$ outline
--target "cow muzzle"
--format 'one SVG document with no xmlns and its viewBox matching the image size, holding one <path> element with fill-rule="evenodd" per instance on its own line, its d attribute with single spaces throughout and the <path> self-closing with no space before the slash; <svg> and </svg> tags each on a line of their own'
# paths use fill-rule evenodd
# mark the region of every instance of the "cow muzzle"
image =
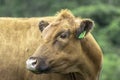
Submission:
<svg viewBox="0 0 120 80">
<path fill-rule="evenodd" d="M 46 59 L 44 58 L 31 57 L 26 61 L 26 65 L 27 69 L 37 74 L 46 73 L 48 73 L 51 69 L 48 65 L 47 63 L 46 65 Z"/>
</svg>

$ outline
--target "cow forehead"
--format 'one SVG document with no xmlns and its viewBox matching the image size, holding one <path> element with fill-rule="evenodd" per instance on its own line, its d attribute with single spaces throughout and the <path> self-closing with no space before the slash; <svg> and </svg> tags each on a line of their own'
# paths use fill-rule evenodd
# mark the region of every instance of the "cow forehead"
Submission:
<svg viewBox="0 0 120 80">
<path fill-rule="evenodd" d="M 50 40 L 53 34 L 56 34 L 54 32 L 56 31 L 57 27 L 51 27 L 51 24 L 47 26 L 48 27 L 44 29 L 46 30 L 43 30 L 42 34 L 42 38 L 45 40 Z"/>
<path fill-rule="evenodd" d="M 67 29 L 72 29 L 71 25 L 67 22 L 65 22 L 61 21 L 63 22 L 52 23 L 46 27 L 44 31 L 43 30 L 42 35 L 43 39 L 47 41 L 51 39 L 58 33 L 62 31 L 69 30 Z"/>
</svg>

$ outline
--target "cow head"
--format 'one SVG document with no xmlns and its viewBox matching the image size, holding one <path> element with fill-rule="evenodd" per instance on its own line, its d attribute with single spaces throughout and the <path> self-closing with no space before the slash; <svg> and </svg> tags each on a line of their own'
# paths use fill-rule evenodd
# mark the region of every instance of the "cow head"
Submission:
<svg viewBox="0 0 120 80">
<path fill-rule="evenodd" d="M 39 26 L 40 32 L 41 30 L 42 41 L 40 42 L 41 44 L 32 56 L 26 61 L 27 65 L 27 68 L 31 71 L 35 73 L 52 73 L 50 72 L 58 73 L 62 73 L 66 74 L 72 72 L 81 72 L 80 67 L 80 66 L 84 66 L 85 68 L 86 63 L 85 61 L 86 57 L 83 51 L 82 45 L 81 44 L 81 40 L 84 39 L 93 27 L 93 21 L 89 19 L 78 19 L 73 16 L 70 11 L 66 10 L 62 10 L 61 12 L 56 15 L 57 19 L 50 23 L 49 23 L 45 21 L 40 21 Z"/>
</svg>

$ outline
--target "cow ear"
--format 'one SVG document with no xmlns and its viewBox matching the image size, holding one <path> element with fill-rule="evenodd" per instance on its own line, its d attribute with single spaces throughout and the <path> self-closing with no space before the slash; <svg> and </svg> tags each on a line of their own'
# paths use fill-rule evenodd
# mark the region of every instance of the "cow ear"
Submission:
<svg viewBox="0 0 120 80">
<path fill-rule="evenodd" d="M 43 20 L 39 22 L 39 29 L 41 32 L 50 24 L 46 21 L 43 21 Z"/>
<path fill-rule="evenodd" d="M 80 26 L 77 28 L 76 32 L 76 36 L 79 40 L 80 39 L 84 38 L 87 34 L 89 31 L 90 33 L 90 31 L 93 27 L 94 26 L 94 22 L 90 19 L 83 19 L 82 21 L 81 19 Z"/>
</svg>

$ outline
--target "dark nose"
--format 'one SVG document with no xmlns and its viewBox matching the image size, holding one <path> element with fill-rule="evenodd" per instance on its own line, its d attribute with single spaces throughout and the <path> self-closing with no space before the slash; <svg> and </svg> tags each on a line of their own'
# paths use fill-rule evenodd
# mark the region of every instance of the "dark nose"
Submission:
<svg viewBox="0 0 120 80">
<path fill-rule="evenodd" d="M 34 72 L 36 71 L 38 73 L 46 73 L 50 71 L 50 68 L 48 64 L 46 63 L 47 59 L 45 58 L 31 57 L 26 61 L 27 67 L 28 69 Z"/>
</svg>

